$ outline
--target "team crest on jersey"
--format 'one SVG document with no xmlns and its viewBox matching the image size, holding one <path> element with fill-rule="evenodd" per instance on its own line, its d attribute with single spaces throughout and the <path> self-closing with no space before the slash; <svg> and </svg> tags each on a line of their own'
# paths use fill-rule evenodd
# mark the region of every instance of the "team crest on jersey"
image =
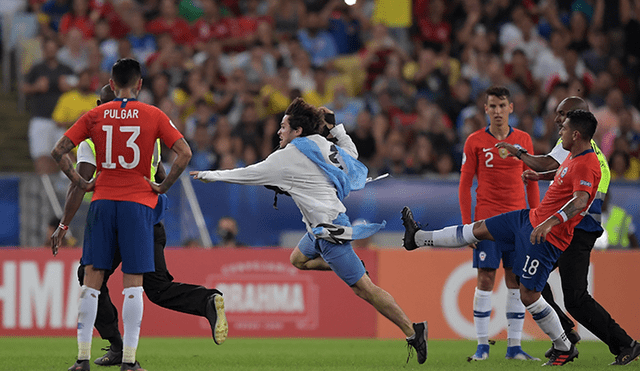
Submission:
<svg viewBox="0 0 640 371">
<path fill-rule="evenodd" d="M 563 169 L 560 175 L 561 178 L 565 176 L 568 170 L 568 167 L 567 167 L 563 168 Z"/>
<path fill-rule="evenodd" d="M 498 152 L 500 157 L 503 159 L 507 158 L 509 155 L 509 153 L 507 149 L 503 148 L 499 148 Z"/>
<path fill-rule="evenodd" d="M 485 261 L 486 257 L 487 257 L 486 252 L 482 251 L 479 253 L 479 257 L 480 261 Z"/>
</svg>

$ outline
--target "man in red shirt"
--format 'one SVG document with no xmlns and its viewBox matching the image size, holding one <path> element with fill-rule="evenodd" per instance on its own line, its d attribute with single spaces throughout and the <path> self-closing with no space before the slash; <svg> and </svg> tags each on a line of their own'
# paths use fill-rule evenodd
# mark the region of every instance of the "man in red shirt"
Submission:
<svg viewBox="0 0 640 371">
<path fill-rule="evenodd" d="M 86 274 L 78 310 L 78 359 L 69 370 L 89 370 L 89 364 L 92 334 L 96 316 L 99 292 L 106 270 L 111 269 L 116 246 L 120 249 L 122 259 L 123 285 L 125 298 L 122 311 L 124 332 L 122 370 L 142 370 L 135 359 L 143 310 L 143 273 L 154 271 L 153 226 L 155 218 L 153 210 L 157 203 L 159 193 L 165 193 L 185 169 L 191 157 L 190 147 L 165 114 L 155 107 L 139 102 L 135 99 L 142 86 L 140 63 L 131 59 L 121 59 L 114 64 L 111 74 L 110 85 L 117 98 L 93 109 L 82 116 L 63 136 L 52 151 L 52 155 L 62 170 L 80 189 L 94 192 L 88 215 L 83 250 L 82 264 L 86 266 Z M 98 177 L 88 182 L 78 174 L 68 156 L 63 156 L 86 138 L 91 138 L 95 146 Z M 162 139 L 166 145 L 176 152 L 177 156 L 170 172 L 160 184 L 149 182 L 153 152 L 157 138 Z"/>
<path fill-rule="evenodd" d="M 563 365 L 578 357 L 578 350 L 567 338 L 556 313 L 540 294 L 558 258 L 571 242 L 574 227 L 579 223 L 595 198 L 601 175 L 599 161 L 591 146 L 591 139 L 596 130 L 597 122 L 592 113 L 582 110 L 567 112 L 567 119 L 563 122 L 560 132 L 563 148 L 571 153 L 556 171 L 554 179 L 538 208 L 514 211 L 502 214 L 470 224 L 449 227 L 435 231 L 422 231 L 414 220 L 411 210 L 406 206 L 402 211 L 402 220 L 405 227 L 404 246 L 408 251 L 423 246 L 461 247 L 484 240 L 498 241 L 511 245 L 515 255 L 513 270 L 520 278 L 520 288 L 521 300 L 538 325 L 553 340 L 553 348 L 549 360 L 545 365 Z"/>
<path fill-rule="evenodd" d="M 482 220 L 506 212 L 527 208 L 527 200 L 531 209 L 537 207 L 540 201 L 538 182 L 528 182 L 525 199 L 525 188 L 520 178 L 523 171 L 529 169 L 525 164 L 509 154 L 505 149 L 497 148 L 496 144 L 504 141 L 533 152 L 532 138 L 526 132 L 512 128 L 509 124 L 509 114 L 513 112 L 513 103 L 509 101 L 510 93 L 505 87 L 493 86 L 486 91 L 485 113 L 489 116 L 490 125 L 471 134 L 465 142 L 459 189 L 459 198 L 462 222 L 469 225 L 472 221 L 471 206 L 472 202 L 471 191 L 474 175 L 477 179 L 475 220 Z M 524 321 L 525 309 L 520 299 L 519 287 L 516 276 L 512 270 L 514 253 L 510 246 L 503 247 L 499 241 L 480 241 L 475 248 L 473 256 L 473 267 L 477 269 L 477 285 L 474 297 L 474 321 L 478 343 L 477 350 L 468 360 L 486 360 L 489 354 L 489 327 L 492 308 L 491 297 L 495 282 L 496 271 L 502 259 L 505 272 L 505 281 L 508 291 L 506 306 L 508 345 L 506 359 L 530 360 L 534 359 L 521 349 L 521 337 Z"/>
</svg>

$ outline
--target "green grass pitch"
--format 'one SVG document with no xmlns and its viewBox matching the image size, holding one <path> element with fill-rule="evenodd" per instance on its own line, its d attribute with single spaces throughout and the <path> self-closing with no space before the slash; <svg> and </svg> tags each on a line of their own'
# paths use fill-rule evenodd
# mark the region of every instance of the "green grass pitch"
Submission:
<svg viewBox="0 0 640 371">
<path fill-rule="evenodd" d="M 412 370 L 538 370 L 543 361 L 508 361 L 504 359 L 506 341 L 499 341 L 492 346 L 489 359 L 484 361 L 468 363 L 465 359 L 475 351 L 476 342 L 463 340 L 430 340 L 428 358 L 425 364 L 419 366 L 414 355 L 406 365 L 407 349 L 403 340 L 348 339 L 240 339 L 230 338 L 220 346 L 215 345 L 211 339 L 197 338 L 144 338 L 140 340 L 137 356 L 142 366 L 149 371 L 188 370 L 240 371 L 245 370 L 259 371 L 265 370 Z M 77 351 L 75 338 L 0 337 L 0 370 L 14 371 L 27 370 L 65 370 L 74 363 Z M 602 342 L 587 342 L 579 343 L 580 354 L 578 359 L 567 365 L 564 369 L 603 370 L 614 358 Z M 523 349 L 533 355 L 541 358 L 550 345 L 550 341 L 524 341 Z M 93 337 L 92 360 L 105 353 L 99 348 L 108 345 L 106 341 Z M 117 371 L 118 367 L 102 367 L 92 364 L 92 370 Z M 629 366 L 640 369 L 640 362 L 636 361 Z"/>
</svg>

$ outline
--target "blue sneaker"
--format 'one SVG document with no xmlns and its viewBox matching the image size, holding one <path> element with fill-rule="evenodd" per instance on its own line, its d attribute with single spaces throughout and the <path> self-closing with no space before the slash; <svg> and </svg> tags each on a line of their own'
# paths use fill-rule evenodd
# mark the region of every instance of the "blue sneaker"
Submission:
<svg viewBox="0 0 640 371">
<path fill-rule="evenodd" d="M 476 352 L 471 356 L 467 358 L 467 362 L 485 360 L 488 358 L 489 352 L 489 344 L 478 344 Z"/>
<path fill-rule="evenodd" d="M 521 346 L 512 346 L 507 348 L 505 359 L 526 360 L 540 361 L 540 359 L 531 356 L 522 350 Z"/>
</svg>

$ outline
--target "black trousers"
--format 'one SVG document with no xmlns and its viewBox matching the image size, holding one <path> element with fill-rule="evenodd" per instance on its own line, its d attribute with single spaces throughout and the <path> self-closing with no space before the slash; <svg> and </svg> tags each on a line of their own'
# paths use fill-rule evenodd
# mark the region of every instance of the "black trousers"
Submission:
<svg viewBox="0 0 640 371">
<path fill-rule="evenodd" d="M 590 255 L 595 242 L 601 233 L 589 232 L 579 229 L 575 229 L 573 238 L 570 244 L 557 261 L 562 284 L 565 306 L 570 315 L 606 344 L 614 355 L 619 355 L 621 349 L 629 346 L 633 340 L 616 322 L 605 309 L 587 291 L 588 284 L 587 279 L 590 261 Z M 575 324 L 558 306 L 554 300 L 548 283 L 542 293 L 545 299 L 554 309 L 558 313 L 563 329 L 567 332 L 571 330 Z"/>
<path fill-rule="evenodd" d="M 172 277 L 167 268 L 164 253 L 166 242 L 166 234 L 162 222 L 154 225 L 154 249 L 155 271 L 143 274 L 143 288 L 150 301 L 164 308 L 179 312 L 201 316 L 205 316 L 206 301 L 210 295 L 221 292 L 214 289 L 209 289 L 203 286 L 174 282 Z M 98 309 L 95 326 L 103 339 L 121 338 L 118 326 L 118 312 L 111 300 L 107 284 L 109 278 L 122 261 L 119 252 L 117 250 L 112 269 L 106 272 L 98 300 Z M 82 286 L 84 278 L 84 266 L 81 265 L 78 270 L 78 278 Z"/>
</svg>

